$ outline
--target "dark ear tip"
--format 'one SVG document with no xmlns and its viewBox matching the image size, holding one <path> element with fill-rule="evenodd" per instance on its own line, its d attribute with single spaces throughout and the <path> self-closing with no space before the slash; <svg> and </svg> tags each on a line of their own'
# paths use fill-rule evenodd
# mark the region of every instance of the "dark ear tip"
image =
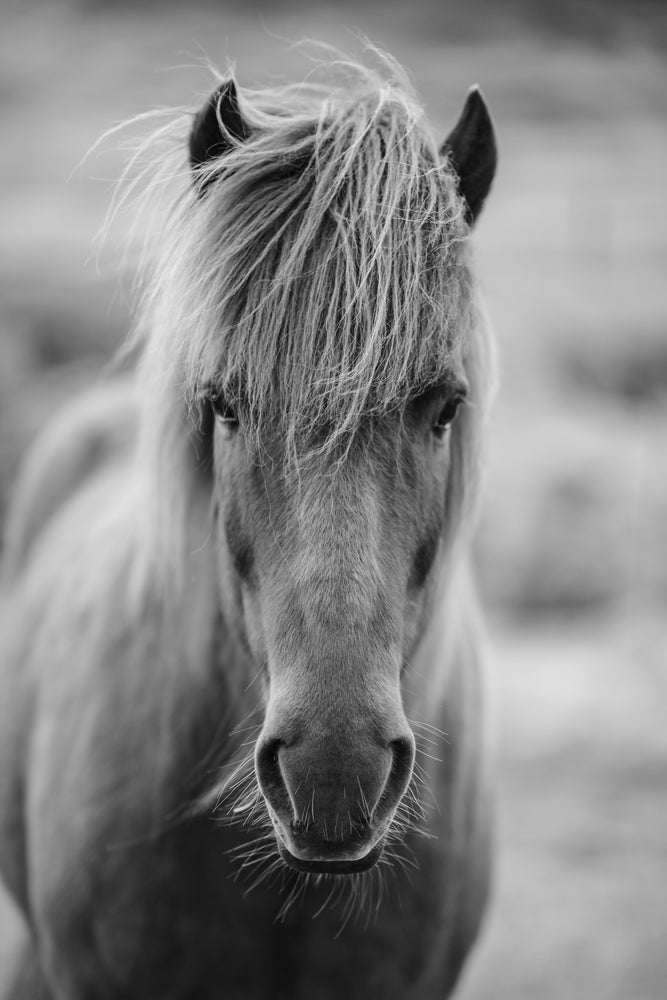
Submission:
<svg viewBox="0 0 667 1000">
<path fill-rule="evenodd" d="M 237 91 L 234 79 L 230 77 L 221 82 L 212 93 L 194 118 L 189 138 L 190 163 L 193 170 L 223 155 L 233 146 L 230 137 L 243 143 L 248 137 L 250 131 L 243 118 L 239 108 Z"/>
<path fill-rule="evenodd" d="M 230 112 L 240 118 L 237 89 L 235 81 L 232 76 L 221 82 L 221 83 L 211 96 L 209 100 L 213 105 L 219 109 L 221 119 L 226 122 L 225 111 Z"/>
<path fill-rule="evenodd" d="M 490 112 L 485 98 L 479 84 L 476 83 L 470 87 L 465 102 L 461 117 L 470 123 L 474 123 L 479 127 L 483 127 L 493 135 L 494 131 Z"/>
</svg>

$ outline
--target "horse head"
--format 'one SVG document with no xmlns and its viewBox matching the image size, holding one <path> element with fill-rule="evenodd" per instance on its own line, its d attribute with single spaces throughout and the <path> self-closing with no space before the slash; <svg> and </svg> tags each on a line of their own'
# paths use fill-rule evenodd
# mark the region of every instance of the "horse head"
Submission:
<svg viewBox="0 0 667 1000">
<path fill-rule="evenodd" d="M 434 603 L 458 503 L 455 466 L 460 463 L 474 395 L 466 338 L 454 329 L 465 327 L 470 306 L 465 259 L 457 254 L 488 193 L 495 167 L 495 142 L 481 92 L 473 88 L 450 138 L 434 152 L 389 117 L 349 132 L 350 161 L 327 178 L 334 125 L 283 124 L 282 155 L 271 157 L 265 124 L 244 118 L 233 81 L 226 80 L 195 117 L 188 144 L 197 206 L 218 229 L 218 242 L 240 240 L 226 202 L 252 202 L 263 239 L 253 252 L 265 268 L 247 277 L 230 257 L 218 280 L 235 288 L 226 298 L 227 356 L 215 357 L 214 337 L 209 339 L 209 374 L 198 390 L 213 424 L 212 469 L 218 570 L 224 617 L 232 622 L 263 687 L 264 718 L 254 752 L 254 773 L 284 861 L 305 872 L 351 873 L 369 868 L 379 859 L 389 830 L 400 816 L 413 773 L 416 741 L 406 715 L 404 675 Z M 403 143 L 420 166 L 407 195 L 391 174 Z M 270 199 L 293 203 L 284 216 Z M 366 224 L 364 213 L 374 216 L 376 237 Z M 213 219 L 228 212 L 228 226 Z M 251 315 L 255 332 L 242 329 Z"/>
</svg>

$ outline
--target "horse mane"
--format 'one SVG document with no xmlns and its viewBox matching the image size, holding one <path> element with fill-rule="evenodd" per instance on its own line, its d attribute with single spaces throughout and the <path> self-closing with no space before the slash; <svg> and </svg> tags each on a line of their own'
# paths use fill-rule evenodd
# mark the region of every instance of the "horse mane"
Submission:
<svg viewBox="0 0 667 1000">
<path fill-rule="evenodd" d="M 230 136 L 230 152 L 204 166 L 205 196 L 198 194 L 188 165 L 187 142 L 193 112 L 177 112 L 142 139 L 128 169 L 114 208 L 131 202 L 137 230 L 149 234 L 140 272 L 141 293 L 135 335 L 142 349 L 137 382 L 142 409 L 137 461 L 148 491 L 145 516 L 134 543 L 140 560 L 164 579 L 178 575 L 193 539 L 186 542 L 191 497 L 201 486 L 211 445 L 206 429 L 204 396 L 214 388 L 243 413 L 244 433 L 258 439 L 263 426 L 279 427 L 288 466 L 294 469 L 314 454 L 326 460 L 345 455 L 361 423 L 399 410 L 408 399 L 449 375 L 461 356 L 471 388 L 471 404 L 453 431 L 448 530 L 453 539 L 460 521 L 466 485 L 476 467 L 478 430 L 491 374 L 488 339 L 483 332 L 470 265 L 469 231 L 454 174 L 443 161 L 407 75 L 390 57 L 373 49 L 365 64 L 334 58 L 322 62 L 308 83 L 240 91 L 241 108 L 251 134 L 243 143 Z"/>
</svg>

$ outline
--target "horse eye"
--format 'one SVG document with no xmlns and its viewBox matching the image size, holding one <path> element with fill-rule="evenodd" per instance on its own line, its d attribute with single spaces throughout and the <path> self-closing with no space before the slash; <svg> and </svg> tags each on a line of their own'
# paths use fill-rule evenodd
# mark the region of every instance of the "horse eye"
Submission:
<svg viewBox="0 0 667 1000">
<path fill-rule="evenodd" d="M 438 439 L 442 438 L 453 422 L 457 414 L 459 407 L 464 400 L 464 396 L 460 395 L 456 395 L 447 401 L 442 408 L 432 428 L 433 432 Z"/>
<path fill-rule="evenodd" d="M 216 418 L 218 422 L 229 428 L 237 428 L 239 423 L 236 411 L 220 392 L 210 394 L 209 399 Z"/>
</svg>

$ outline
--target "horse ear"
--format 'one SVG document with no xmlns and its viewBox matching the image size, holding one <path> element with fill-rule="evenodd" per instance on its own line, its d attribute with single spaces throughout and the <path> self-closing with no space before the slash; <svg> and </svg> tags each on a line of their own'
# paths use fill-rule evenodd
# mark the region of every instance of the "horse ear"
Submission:
<svg viewBox="0 0 667 1000">
<path fill-rule="evenodd" d="M 458 121 L 441 148 L 440 154 L 448 158 L 458 177 L 458 187 L 466 205 L 466 219 L 471 226 L 479 215 L 494 178 L 497 162 L 497 149 L 494 129 L 488 109 L 479 87 L 475 85 L 470 90 Z"/>
<path fill-rule="evenodd" d="M 190 164 L 198 183 L 200 194 L 206 189 L 209 180 L 198 177 L 200 167 L 224 155 L 233 148 L 237 142 L 243 142 L 250 136 L 250 130 L 239 109 L 236 87 L 234 81 L 230 78 L 222 83 L 211 95 L 195 117 L 189 137 L 189 148 Z"/>
</svg>

